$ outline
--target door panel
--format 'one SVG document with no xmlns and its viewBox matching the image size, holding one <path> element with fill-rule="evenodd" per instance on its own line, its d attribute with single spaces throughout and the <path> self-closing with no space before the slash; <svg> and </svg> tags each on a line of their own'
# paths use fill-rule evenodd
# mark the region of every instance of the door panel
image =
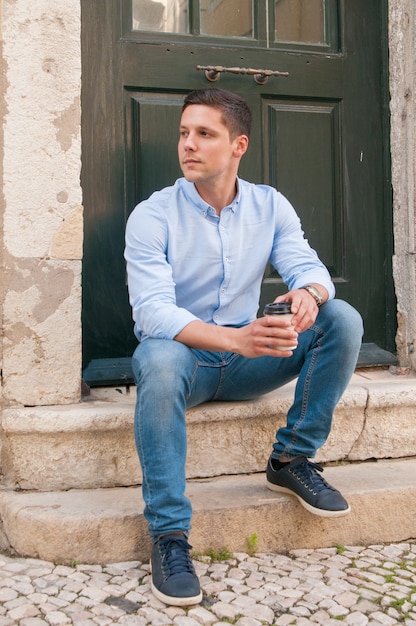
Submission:
<svg viewBox="0 0 416 626">
<path fill-rule="evenodd" d="M 298 211 L 305 231 L 334 278 L 344 279 L 342 260 L 346 254 L 342 246 L 343 239 L 342 208 L 340 157 L 341 148 L 339 130 L 341 121 L 339 103 L 321 102 L 287 102 L 271 103 L 268 99 L 265 104 L 264 118 L 268 121 L 264 135 L 264 151 L 269 160 L 267 170 L 270 184 L 278 188 L 288 190 L 287 196 L 295 207 L 299 207 Z"/>
<path fill-rule="evenodd" d="M 292 201 L 301 218 L 306 236 L 328 267 L 336 283 L 338 296 L 350 301 L 363 314 L 366 330 L 365 340 L 391 350 L 394 334 L 391 264 L 391 206 L 385 174 L 388 149 L 386 85 L 383 81 L 386 0 L 346 0 L 340 3 L 335 0 L 261 0 L 257 2 L 228 0 L 170 1 L 82 0 L 83 46 L 83 180 L 85 214 L 85 240 L 83 286 L 84 308 L 83 319 L 85 364 L 94 359 L 130 356 L 135 346 L 127 294 L 123 256 L 125 220 L 136 204 L 154 191 L 172 183 L 181 174 L 177 161 L 177 129 L 184 95 L 192 89 L 214 86 L 228 89 L 244 96 L 253 112 L 253 131 L 248 153 L 241 162 L 240 175 L 250 181 L 275 185 Z M 217 82 L 209 82 L 198 64 L 288 71 L 289 77 L 270 78 L 266 84 L 258 85 L 251 75 L 222 73 Z M 271 300 L 285 289 L 278 275 L 266 269 L 262 301 Z M 233 22 L 227 15 L 234 10 Z"/>
<path fill-rule="evenodd" d="M 129 167 L 127 178 L 130 183 L 127 187 L 131 199 L 127 202 L 127 206 L 133 206 L 138 202 L 148 197 L 157 189 L 171 184 L 181 173 L 177 157 L 178 130 L 183 100 L 183 94 L 128 91 L 126 95 L 126 122 L 127 134 L 131 138 L 129 142 L 130 152 L 127 156 L 126 162 Z M 163 141 L 155 141 L 155 137 L 163 137 Z"/>
</svg>

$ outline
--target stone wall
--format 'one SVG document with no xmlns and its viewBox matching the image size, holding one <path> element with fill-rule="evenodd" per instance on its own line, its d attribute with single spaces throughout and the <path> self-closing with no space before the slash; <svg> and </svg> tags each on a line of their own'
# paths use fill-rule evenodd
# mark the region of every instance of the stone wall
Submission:
<svg viewBox="0 0 416 626">
<path fill-rule="evenodd" d="M 1 393 L 3 406 L 71 404 L 80 401 L 81 363 L 81 285 L 82 223 L 80 107 L 81 60 L 80 41 L 80 0 L 0 0 L 2 39 L 2 58 L 0 148 L 2 156 L 0 210 L 0 259 L 2 270 L 0 293 L 2 335 L 0 345 L 2 377 Z M 398 304 L 398 348 L 401 365 L 416 367 L 415 162 L 415 69 L 416 5 L 414 0 L 389 0 L 392 174 L 394 193 L 394 275 Z"/>
<path fill-rule="evenodd" d="M 81 298 L 82 214 L 80 178 L 80 91 L 81 69 L 80 42 L 80 0 L 2 0 L 2 74 L 3 190 L 1 213 L 3 217 L 2 244 L 2 283 L 3 323 L 2 346 L 2 391 L 4 404 L 39 405 L 73 403 L 80 399 L 81 357 Z"/>
<path fill-rule="evenodd" d="M 394 234 L 395 248 L 393 262 L 395 286 L 398 304 L 398 330 L 396 340 L 400 364 L 416 370 L 416 197 L 415 192 L 416 178 L 416 4 L 413 0 L 390 0 L 389 11 L 390 90 L 392 175 L 393 196 Z"/>
</svg>

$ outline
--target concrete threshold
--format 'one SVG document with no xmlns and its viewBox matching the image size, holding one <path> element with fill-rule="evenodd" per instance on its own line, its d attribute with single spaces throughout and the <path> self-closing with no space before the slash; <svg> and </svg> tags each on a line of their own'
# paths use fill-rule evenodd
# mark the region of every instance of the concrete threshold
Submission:
<svg viewBox="0 0 416 626">
<path fill-rule="evenodd" d="M 194 508 L 193 527 L 190 539 L 195 552 L 204 553 L 209 549 L 220 550 L 227 548 L 233 552 L 245 551 L 254 543 L 256 551 L 284 553 L 292 549 L 326 547 L 337 545 L 364 545 L 403 541 L 416 538 L 416 458 L 328 466 L 325 470 L 325 478 L 343 493 L 351 505 L 351 514 L 331 520 L 310 514 L 292 497 L 269 491 L 266 486 L 264 473 L 225 476 L 188 481 L 188 494 Z M 0 547 L 16 554 L 61 563 L 76 561 L 84 563 L 106 563 L 149 558 L 150 545 L 140 488 L 136 487 L 115 488 L 58 492 L 0 492 L 0 515 L 2 520 Z"/>
</svg>

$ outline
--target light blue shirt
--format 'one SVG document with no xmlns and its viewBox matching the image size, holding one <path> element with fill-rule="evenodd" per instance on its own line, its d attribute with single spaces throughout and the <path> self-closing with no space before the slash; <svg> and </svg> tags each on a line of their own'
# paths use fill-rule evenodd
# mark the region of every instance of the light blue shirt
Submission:
<svg viewBox="0 0 416 626">
<path fill-rule="evenodd" d="M 276 269 L 290 290 L 313 282 L 323 285 L 333 299 L 335 291 L 330 275 L 304 237 L 298 216 L 289 201 L 271 186 L 257 185 L 238 179 L 238 193 L 230 205 L 222 209 L 220 216 L 199 196 L 194 184 L 180 177 L 174 185 L 154 193 L 134 209 L 127 222 L 125 257 L 127 264 L 128 285 L 137 339 L 143 340 L 146 336 L 172 340 L 186 325 L 195 320 L 217 325 L 242 326 L 255 320 L 258 309 L 262 279 L 268 261 Z"/>
</svg>

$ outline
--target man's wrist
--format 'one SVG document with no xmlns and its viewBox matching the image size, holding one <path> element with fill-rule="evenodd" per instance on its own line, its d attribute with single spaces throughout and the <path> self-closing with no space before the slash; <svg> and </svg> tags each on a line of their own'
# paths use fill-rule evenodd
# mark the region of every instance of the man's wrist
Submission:
<svg viewBox="0 0 416 626">
<path fill-rule="evenodd" d="M 300 288 L 306 290 L 314 299 L 318 307 L 319 307 L 323 304 L 324 300 L 324 298 L 321 292 L 313 285 L 307 284 Z"/>
</svg>

